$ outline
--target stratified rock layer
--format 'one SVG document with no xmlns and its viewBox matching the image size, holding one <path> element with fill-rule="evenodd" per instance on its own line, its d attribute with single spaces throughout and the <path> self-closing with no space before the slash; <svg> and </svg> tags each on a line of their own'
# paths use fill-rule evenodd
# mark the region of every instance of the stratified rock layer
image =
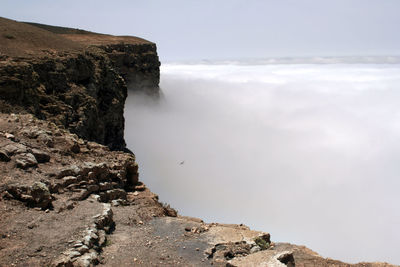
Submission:
<svg viewBox="0 0 400 267">
<path fill-rule="evenodd" d="M 14 107 L 18 106 L 42 119 L 51 121 L 68 129 L 82 138 L 106 145 L 113 150 L 121 150 L 125 148 L 124 131 L 124 106 L 127 95 L 127 85 L 133 90 L 140 91 L 157 96 L 159 91 L 159 63 L 155 44 L 141 39 L 125 37 L 118 37 L 95 34 L 57 34 L 38 29 L 41 34 L 50 36 L 59 43 L 65 42 L 68 46 L 65 51 L 53 51 L 51 45 L 41 48 L 39 56 L 27 55 L 23 58 L 13 57 L 0 58 L 0 98 Z M 25 30 L 29 36 L 32 26 L 10 21 L 11 24 L 18 28 L 19 37 Z M 78 47 L 83 47 L 79 50 L 70 50 L 71 40 Z M 7 30 L 6 24 L 0 23 L 0 29 Z M 6 38 L 1 37 L 8 46 L 10 41 Z M 15 47 L 19 45 L 19 40 L 15 40 Z"/>
</svg>

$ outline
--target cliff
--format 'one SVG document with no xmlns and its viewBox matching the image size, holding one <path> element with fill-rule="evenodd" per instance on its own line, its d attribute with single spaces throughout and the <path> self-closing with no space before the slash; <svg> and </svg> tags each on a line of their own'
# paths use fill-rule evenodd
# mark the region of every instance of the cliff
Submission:
<svg viewBox="0 0 400 267">
<path fill-rule="evenodd" d="M 128 88 L 157 96 L 159 92 L 159 63 L 155 44 L 136 37 L 120 37 L 98 34 L 76 29 L 37 24 L 22 23 L 0 18 L 0 123 L 0 266 L 136 266 L 308 266 L 394 266 L 386 263 L 371 263 L 349 264 L 325 258 L 302 246 L 272 242 L 268 233 L 251 230 L 244 225 L 232 225 L 204 222 L 200 219 L 178 216 L 176 211 L 167 205 L 159 202 L 158 197 L 139 181 L 138 165 L 133 154 L 117 151 L 125 148 L 123 133 L 124 125 L 123 109 Z"/>
<path fill-rule="evenodd" d="M 124 133 L 124 120 L 123 113 L 125 100 L 127 96 L 127 85 L 130 89 L 142 91 L 148 94 L 158 95 L 159 71 L 159 63 L 155 44 L 149 42 L 139 38 L 129 37 L 118 37 L 85 32 L 73 33 L 67 28 L 50 27 L 55 33 L 45 30 L 51 26 L 40 25 L 43 29 L 33 26 L 4 19 L 0 19 L 0 28 L 3 33 L 0 37 L 0 58 L 4 59 L 0 63 L 0 99 L 6 100 L 13 108 L 20 107 L 42 119 L 51 121 L 68 129 L 82 138 L 104 144 L 114 150 L 121 150 L 125 148 Z"/>
</svg>

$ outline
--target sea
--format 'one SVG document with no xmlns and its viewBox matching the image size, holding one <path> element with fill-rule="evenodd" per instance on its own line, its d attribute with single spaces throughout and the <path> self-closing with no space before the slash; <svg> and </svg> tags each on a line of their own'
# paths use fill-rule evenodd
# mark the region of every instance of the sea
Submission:
<svg viewBox="0 0 400 267">
<path fill-rule="evenodd" d="M 130 92 L 126 103 L 125 114 L 126 124 L 125 135 L 128 146 L 135 154 L 140 167 L 140 179 L 165 202 L 176 208 L 181 215 L 199 217 L 207 222 L 242 223 L 254 229 L 269 232 L 274 242 L 288 242 L 306 246 L 324 256 L 352 263 L 363 261 L 384 261 L 400 265 L 400 60 L 388 58 L 327 58 L 178 62 L 163 63 L 161 67 L 161 97 L 157 100 Z"/>
</svg>

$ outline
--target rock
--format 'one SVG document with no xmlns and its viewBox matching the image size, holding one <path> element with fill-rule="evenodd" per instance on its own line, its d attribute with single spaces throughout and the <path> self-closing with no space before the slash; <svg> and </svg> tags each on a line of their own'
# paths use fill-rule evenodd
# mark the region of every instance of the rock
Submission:
<svg viewBox="0 0 400 267">
<path fill-rule="evenodd" d="M 99 229 L 104 229 L 113 225 L 113 212 L 111 208 L 111 205 L 107 203 L 108 204 L 104 204 L 103 213 L 98 215 L 94 216 L 94 222 L 98 230 Z"/>
<path fill-rule="evenodd" d="M 60 257 L 51 264 L 52 267 L 73 267 L 72 259 L 67 255 L 63 255 Z"/>
<path fill-rule="evenodd" d="M 136 162 L 132 161 L 133 162 L 129 162 L 126 167 L 126 173 L 127 185 L 129 186 L 133 186 L 137 185 L 138 181 L 138 176 L 139 178 L 138 171 L 138 166 Z"/>
<path fill-rule="evenodd" d="M 88 267 L 98 263 L 99 261 L 98 257 L 99 257 L 98 253 L 94 250 L 91 250 L 87 253 L 86 253 L 80 257 L 74 262 L 74 266 L 83 267 Z"/>
<path fill-rule="evenodd" d="M 9 133 L 5 133 L 4 135 L 7 139 L 14 140 L 15 140 L 15 136 L 14 135 Z"/>
<path fill-rule="evenodd" d="M 27 147 L 24 145 L 17 143 L 11 143 L 13 144 L 9 144 L 4 147 L 3 150 L 4 151 L 10 156 L 12 156 L 16 154 L 25 153 L 27 152 Z"/>
<path fill-rule="evenodd" d="M 31 195 L 33 199 L 35 206 L 39 207 L 43 209 L 47 208 L 52 205 L 51 204 L 52 200 L 50 192 L 47 186 L 43 183 L 39 182 L 36 182 L 32 185 L 31 190 Z"/>
<path fill-rule="evenodd" d="M 78 201 L 86 199 L 90 194 L 90 192 L 86 189 L 80 189 L 79 192 L 72 197 L 71 200 L 76 200 Z"/>
<path fill-rule="evenodd" d="M 83 244 L 89 247 L 92 247 L 93 244 L 97 242 L 99 238 L 97 234 L 97 229 L 90 229 L 87 231 L 87 235 L 85 235 L 82 241 L 83 241 Z"/>
<path fill-rule="evenodd" d="M 63 178 L 62 179 L 62 185 L 65 187 L 70 185 L 73 184 L 77 183 L 78 180 L 77 177 L 73 176 L 67 176 Z"/>
<path fill-rule="evenodd" d="M 261 248 L 260 247 L 256 245 L 257 246 L 253 246 L 250 250 L 251 255 L 253 253 L 255 253 L 261 251 Z"/>
<path fill-rule="evenodd" d="M 49 136 L 49 135 L 45 133 L 41 133 L 37 138 L 38 140 L 47 146 L 47 147 L 52 148 L 54 147 L 54 142 L 53 138 Z"/>
<path fill-rule="evenodd" d="M 101 202 L 108 202 L 115 199 L 126 199 L 127 193 L 125 190 L 119 189 L 111 189 L 113 190 L 108 190 L 104 192 L 101 192 L 99 193 Z"/>
<path fill-rule="evenodd" d="M 49 162 L 50 158 L 50 155 L 46 152 L 36 149 L 32 149 L 32 153 L 35 157 L 38 163 L 42 163 Z"/>
<path fill-rule="evenodd" d="M 68 254 L 68 257 L 72 259 L 78 257 L 82 255 L 79 251 L 73 250 Z"/>
<path fill-rule="evenodd" d="M 116 206 L 114 207 L 126 205 L 126 200 L 120 199 L 116 199 L 111 201 L 112 206 Z"/>
<path fill-rule="evenodd" d="M 30 153 L 25 153 L 23 154 L 18 154 L 16 157 L 16 165 L 17 167 L 22 169 L 26 169 L 30 167 L 34 167 L 37 166 L 38 163 L 34 155 Z"/>
<path fill-rule="evenodd" d="M 79 253 L 83 254 L 89 251 L 89 250 L 88 246 L 84 245 L 81 246 L 76 249 Z"/>
<path fill-rule="evenodd" d="M 146 188 L 147 187 L 143 184 L 142 184 L 139 182 L 140 183 L 133 188 L 137 191 L 144 191 Z"/>
<path fill-rule="evenodd" d="M 76 154 L 80 152 L 80 147 L 78 143 L 73 143 L 75 144 L 71 145 L 70 150 L 71 151 Z"/>
<path fill-rule="evenodd" d="M 8 154 L 8 153 L 3 150 L 0 150 L 0 161 L 7 162 L 11 160 Z"/>
<path fill-rule="evenodd" d="M 99 180 L 99 181 L 107 179 L 110 173 L 110 171 L 106 163 L 105 162 L 97 164 L 91 162 L 86 162 L 84 165 L 83 169 L 82 167 L 82 175 L 87 175 L 89 179 L 95 180 Z"/>
<path fill-rule="evenodd" d="M 76 165 L 71 165 L 71 166 L 60 170 L 57 176 L 58 179 L 60 179 L 67 176 L 76 176 L 80 173 L 81 169 Z"/>
<path fill-rule="evenodd" d="M 295 260 L 292 252 L 284 252 L 282 253 L 276 257 L 276 259 L 285 265 L 289 267 L 294 267 L 295 265 Z"/>
<path fill-rule="evenodd" d="M 93 185 L 88 185 L 87 188 L 88 191 L 92 193 L 93 192 L 97 192 L 99 190 L 99 186 L 96 184 L 91 184 Z"/>
<path fill-rule="evenodd" d="M 21 131 L 22 134 L 27 137 L 31 139 L 36 139 L 41 133 L 45 133 L 45 132 L 41 130 L 37 127 L 33 127 L 31 128 L 27 128 Z"/>
<path fill-rule="evenodd" d="M 110 183 L 106 182 L 102 183 L 99 183 L 99 190 L 102 191 L 111 190 L 113 187 L 114 186 Z"/>
<path fill-rule="evenodd" d="M 262 250 L 268 249 L 270 247 L 271 243 L 270 239 L 270 235 L 269 233 L 265 233 L 261 235 L 259 235 L 256 239 L 255 237 L 254 241 L 261 249 Z"/>
<path fill-rule="evenodd" d="M 241 257 L 246 256 L 250 254 L 250 245 L 244 241 L 240 241 L 238 242 L 232 242 L 216 244 L 212 249 L 211 252 L 212 253 L 208 252 L 210 260 L 212 257 L 213 261 L 213 262 L 218 263 L 223 262 L 226 260 L 230 260 L 236 257 Z"/>
<path fill-rule="evenodd" d="M 74 244 L 73 245 L 74 248 L 77 248 L 83 246 L 83 243 L 79 241 L 80 242 L 78 242 Z"/>
<path fill-rule="evenodd" d="M 98 232 L 99 240 L 98 242 L 100 247 L 104 246 L 106 243 L 107 239 L 106 234 L 104 230 L 99 230 Z"/>
</svg>

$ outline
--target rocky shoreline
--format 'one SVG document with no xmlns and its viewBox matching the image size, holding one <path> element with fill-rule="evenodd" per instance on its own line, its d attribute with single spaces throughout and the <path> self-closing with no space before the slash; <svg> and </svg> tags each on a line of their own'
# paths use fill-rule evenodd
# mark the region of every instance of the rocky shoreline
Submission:
<svg viewBox="0 0 400 267">
<path fill-rule="evenodd" d="M 139 181 L 139 168 L 132 153 L 125 153 L 124 126 L 124 104 L 129 89 L 157 97 L 159 93 L 159 62 L 155 44 L 136 37 L 119 37 L 97 34 L 84 31 L 38 24 L 27 24 L 0 18 L 0 28 L 3 33 L 0 37 L 0 245 L 0 266 L 91 266 L 95 265 L 112 266 L 253 266 L 394 266 L 386 263 L 369 263 L 349 264 L 322 257 L 303 246 L 272 242 L 269 233 L 250 230 L 246 225 L 230 225 L 204 222 L 200 219 L 181 216 L 171 207 L 158 201 L 158 197 Z"/>
</svg>

